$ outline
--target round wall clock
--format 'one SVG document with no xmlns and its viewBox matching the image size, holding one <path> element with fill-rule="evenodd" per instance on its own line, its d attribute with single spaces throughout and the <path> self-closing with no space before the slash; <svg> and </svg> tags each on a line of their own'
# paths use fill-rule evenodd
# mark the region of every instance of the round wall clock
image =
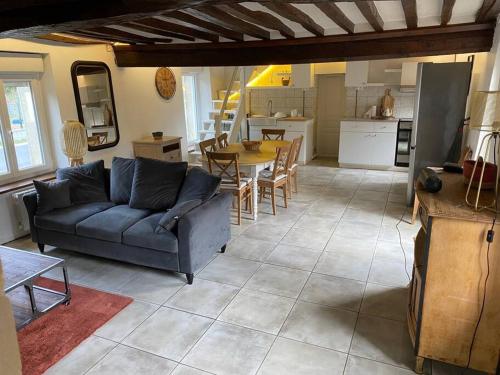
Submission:
<svg viewBox="0 0 500 375">
<path fill-rule="evenodd" d="M 169 100 L 175 95 L 176 87 L 176 81 L 175 76 L 171 69 L 164 67 L 162 67 L 157 70 L 155 77 L 155 82 L 156 88 L 160 96 L 165 99 Z"/>
</svg>

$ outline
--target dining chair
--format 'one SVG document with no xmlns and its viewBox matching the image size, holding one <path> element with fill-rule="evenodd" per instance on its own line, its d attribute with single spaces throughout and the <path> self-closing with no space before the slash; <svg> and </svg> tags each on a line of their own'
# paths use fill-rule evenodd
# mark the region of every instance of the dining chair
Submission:
<svg viewBox="0 0 500 375">
<path fill-rule="evenodd" d="M 217 136 L 217 141 L 219 148 L 220 149 L 221 149 L 225 148 L 229 146 L 228 139 L 228 134 L 226 133 L 222 133 L 218 138 Z"/>
<path fill-rule="evenodd" d="M 209 139 L 199 142 L 199 146 L 202 156 L 206 156 L 207 151 L 209 151 L 213 152 L 217 151 L 216 143 L 216 139 L 214 138 L 210 138 L 212 139 Z"/>
<path fill-rule="evenodd" d="M 262 129 L 262 132 L 263 140 L 284 140 L 285 130 L 286 129 Z"/>
<path fill-rule="evenodd" d="M 252 211 L 252 178 L 241 177 L 239 166 L 239 154 L 237 153 L 215 152 L 207 151 L 206 154 L 208 162 L 208 167 L 210 173 L 221 177 L 221 181 L 220 190 L 232 192 L 233 196 L 237 197 L 238 225 L 241 225 L 241 208 L 242 202 L 245 202 L 245 209 L 251 213 Z"/>
<path fill-rule="evenodd" d="M 298 193 L 298 180 L 297 176 L 298 170 L 298 160 L 303 140 L 303 135 L 300 135 L 300 137 L 294 138 L 292 143 L 293 153 L 293 160 L 289 169 L 288 168 L 289 190 L 291 194 L 291 192 Z"/>
<path fill-rule="evenodd" d="M 277 148 L 277 154 L 272 171 L 270 170 L 264 170 L 259 173 L 259 176 L 257 181 L 259 189 L 259 201 L 262 201 L 266 194 L 268 188 L 270 191 L 273 215 L 276 215 L 276 189 L 282 189 L 285 209 L 287 206 L 287 194 L 288 183 L 287 172 L 293 160 L 290 144 L 286 146 Z"/>
</svg>

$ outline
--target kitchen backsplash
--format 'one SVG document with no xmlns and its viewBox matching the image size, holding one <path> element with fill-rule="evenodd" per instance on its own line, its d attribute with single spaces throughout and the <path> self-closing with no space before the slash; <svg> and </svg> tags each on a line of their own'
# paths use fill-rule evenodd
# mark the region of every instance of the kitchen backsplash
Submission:
<svg viewBox="0 0 500 375">
<path fill-rule="evenodd" d="M 297 109 L 299 113 L 311 118 L 315 117 L 316 107 L 316 88 L 301 89 L 297 88 L 292 88 L 262 89 L 253 88 L 248 90 L 251 115 L 268 115 L 268 106 L 269 100 L 272 100 L 272 113 L 283 112 L 288 115 L 289 115 L 292 109 Z"/>
<path fill-rule="evenodd" d="M 356 88 L 346 88 L 346 98 L 345 117 L 363 117 L 364 113 L 368 111 L 372 105 L 377 105 L 377 113 L 379 113 L 381 100 L 385 93 L 385 89 L 390 88 L 391 90 L 391 94 L 395 100 L 394 116 L 397 118 L 413 118 L 414 102 L 415 96 L 415 92 L 400 92 L 398 86 L 387 86 L 383 87 L 366 87 L 358 90 L 358 98 L 357 113 L 355 113 L 356 93 Z"/>
</svg>

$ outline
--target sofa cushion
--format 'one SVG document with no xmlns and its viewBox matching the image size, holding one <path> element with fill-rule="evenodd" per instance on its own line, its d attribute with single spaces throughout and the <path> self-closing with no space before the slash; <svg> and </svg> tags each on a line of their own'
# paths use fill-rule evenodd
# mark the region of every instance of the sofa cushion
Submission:
<svg viewBox="0 0 500 375">
<path fill-rule="evenodd" d="M 71 185 L 70 189 L 71 197 L 71 202 L 76 203 L 101 202 L 108 200 L 105 185 L 104 162 L 101 160 L 94 162 L 85 164 L 80 166 L 74 167 L 61 168 L 56 171 L 56 176 L 58 180 L 66 179 L 70 180 Z"/>
<path fill-rule="evenodd" d="M 221 182 L 221 178 L 208 173 L 208 172 L 199 167 L 193 167 L 188 172 L 180 190 L 177 203 L 183 202 L 195 199 L 199 199 L 205 201 L 211 198 L 216 194 Z"/>
<path fill-rule="evenodd" d="M 92 216 L 93 215 L 106 210 L 114 206 L 114 203 L 110 202 L 93 202 L 91 203 L 87 203 L 75 205 L 65 208 L 56 209 L 45 214 L 41 215 L 36 215 L 34 218 L 35 227 L 42 229 L 55 231 L 72 234 L 76 234 L 76 224 Z"/>
<path fill-rule="evenodd" d="M 163 213 L 156 213 L 149 216 L 136 223 L 123 233 L 123 243 L 128 245 L 135 246 L 173 253 L 178 253 L 178 244 L 177 237 L 171 231 L 165 231 L 161 233 L 156 233 L 155 230 L 161 217 L 165 214 Z"/>
<path fill-rule="evenodd" d="M 51 211 L 58 208 L 65 208 L 71 206 L 70 191 L 70 180 L 51 181 L 47 182 L 34 180 L 33 183 L 37 193 L 37 209 L 36 213 L 40 215 Z"/>
<path fill-rule="evenodd" d="M 130 200 L 135 166 L 135 159 L 130 159 L 118 157 L 113 157 L 112 162 L 110 178 L 110 199 L 114 202 L 120 204 L 124 203 L 128 204 Z"/>
<path fill-rule="evenodd" d="M 155 233 L 161 233 L 167 231 L 172 231 L 175 227 L 179 219 L 188 212 L 201 204 L 203 202 L 199 199 L 195 199 L 187 201 L 178 203 L 170 209 L 161 217 L 155 230 Z"/>
<path fill-rule="evenodd" d="M 129 206 L 133 208 L 159 210 L 171 208 L 175 203 L 187 170 L 187 162 L 167 162 L 158 160 L 142 158 L 137 158 L 135 162 L 135 170 L 130 201 Z"/>
<path fill-rule="evenodd" d="M 151 214 L 149 210 L 131 208 L 127 205 L 119 205 L 94 215 L 82 221 L 76 225 L 76 235 L 107 241 L 122 243 L 122 233 L 138 221 Z"/>
</svg>

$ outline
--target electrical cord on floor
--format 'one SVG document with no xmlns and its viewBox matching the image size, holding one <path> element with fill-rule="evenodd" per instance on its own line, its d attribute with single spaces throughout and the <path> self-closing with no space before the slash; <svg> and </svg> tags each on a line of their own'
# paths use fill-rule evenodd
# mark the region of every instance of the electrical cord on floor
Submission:
<svg viewBox="0 0 500 375">
<path fill-rule="evenodd" d="M 404 260 L 404 264 L 405 272 L 409 282 L 411 283 L 411 277 L 408 272 L 407 267 L 407 260 L 406 255 L 403 244 L 401 234 L 399 227 L 400 224 L 404 221 L 403 218 L 407 211 L 407 209 L 406 208 L 401 217 L 396 225 L 396 228 L 398 232 L 400 246 L 403 254 Z M 405 223 L 408 223 L 406 220 Z"/>
</svg>

